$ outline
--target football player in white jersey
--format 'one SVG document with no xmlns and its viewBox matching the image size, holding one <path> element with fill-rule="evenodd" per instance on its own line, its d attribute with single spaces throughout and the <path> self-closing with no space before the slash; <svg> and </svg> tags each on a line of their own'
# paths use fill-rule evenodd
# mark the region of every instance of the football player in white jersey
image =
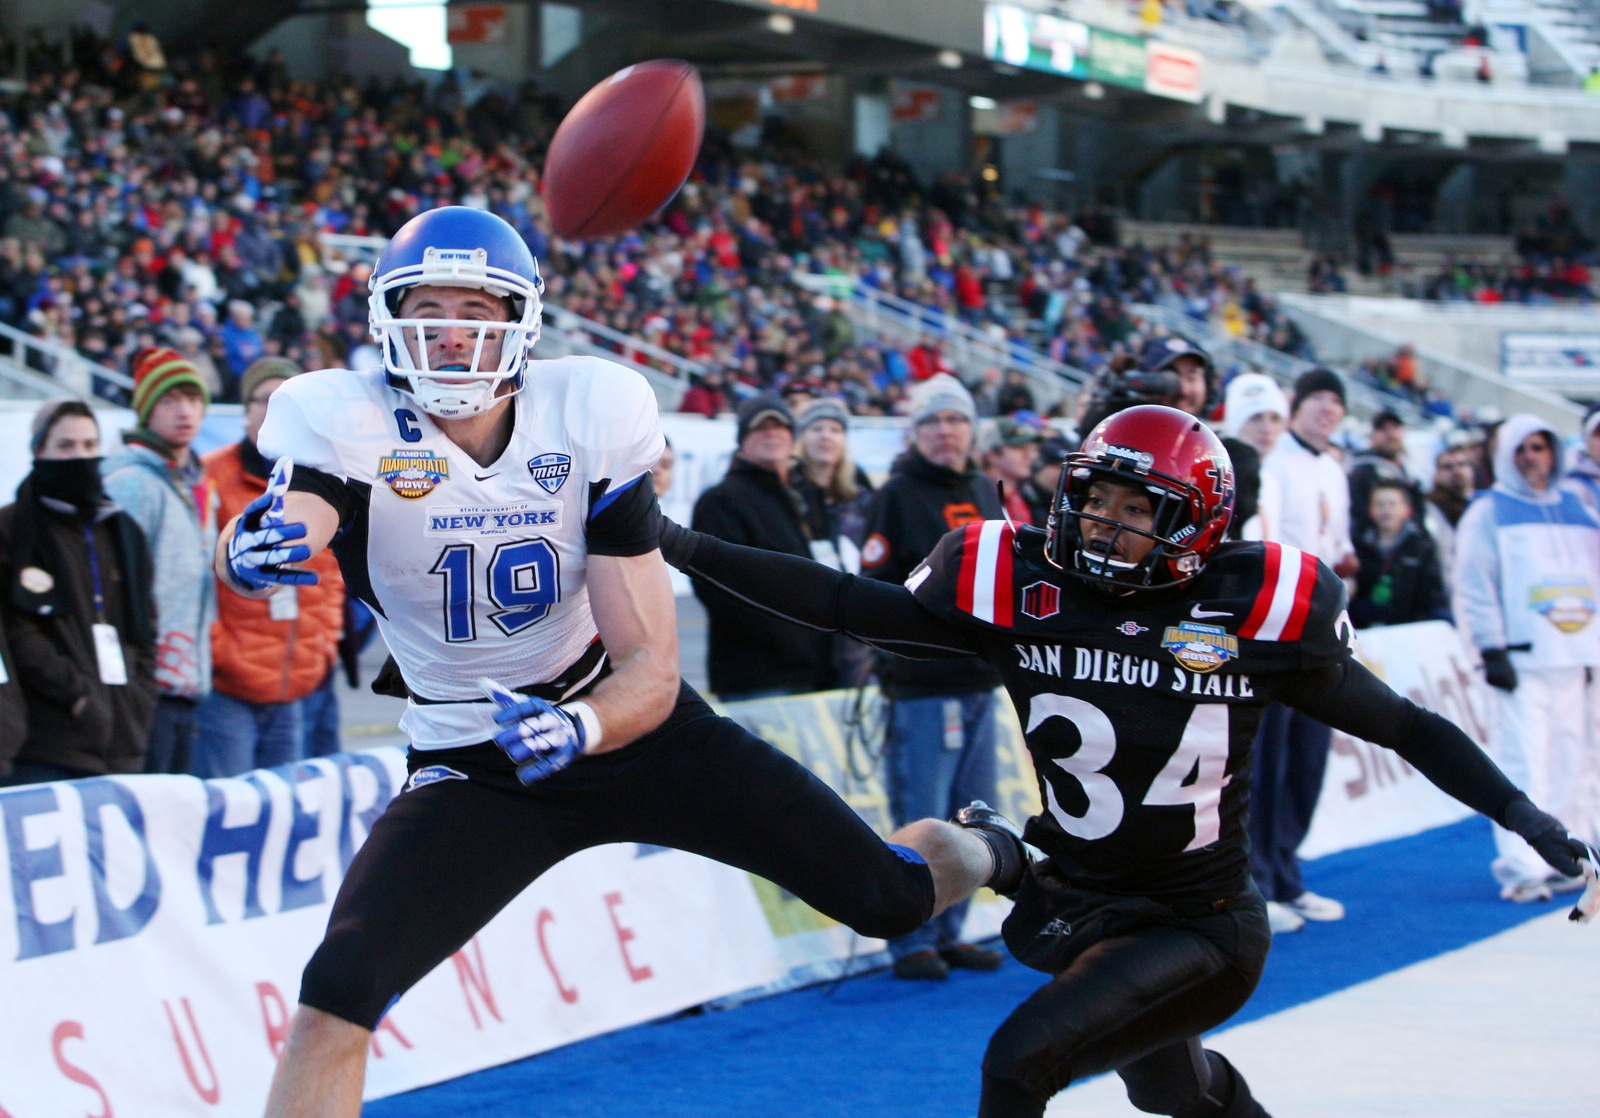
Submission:
<svg viewBox="0 0 1600 1118">
<path fill-rule="evenodd" d="M 415 217 L 390 242 L 371 276 L 370 322 L 384 365 L 367 371 L 329 370 L 296 378 L 275 394 L 258 442 L 277 466 L 269 490 L 221 533 L 216 571 L 236 591 L 258 597 L 314 577 L 295 565 L 331 543 L 351 591 L 372 607 L 411 700 L 401 724 L 411 737 L 410 780 L 375 824 L 341 884 L 325 937 L 304 972 L 299 1007 L 268 1098 L 268 1115 L 358 1115 L 370 1032 L 403 992 L 450 955 L 545 869 L 584 847 L 627 840 L 686 849 L 762 875 L 863 934 L 885 938 L 908 931 L 985 883 L 1002 889 L 1020 880 L 1025 857 L 1014 828 L 979 804 L 963 814 L 964 827 L 923 819 L 883 841 L 810 772 L 710 709 L 679 677 L 673 593 L 656 543 L 658 511 L 649 472 L 664 448 L 652 391 L 641 376 L 607 361 L 581 357 L 529 362 L 539 330 L 542 283 L 526 244 L 497 216 L 452 206 Z"/>
</svg>

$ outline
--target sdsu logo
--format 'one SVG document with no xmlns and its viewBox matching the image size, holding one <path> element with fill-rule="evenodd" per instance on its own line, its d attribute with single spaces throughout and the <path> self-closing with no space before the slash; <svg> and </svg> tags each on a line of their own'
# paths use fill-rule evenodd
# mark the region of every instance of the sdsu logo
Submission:
<svg viewBox="0 0 1600 1118">
<path fill-rule="evenodd" d="M 1021 611 L 1025 615 L 1036 620 L 1044 620 L 1059 614 L 1060 604 L 1060 589 L 1048 582 L 1040 581 L 1029 585 L 1023 589 Z"/>
<path fill-rule="evenodd" d="M 1161 646 L 1172 653 L 1179 664 L 1189 671 L 1197 673 L 1210 673 L 1238 655 L 1238 640 L 1219 626 L 1183 622 L 1165 629 Z"/>
<path fill-rule="evenodd" d="M 448 461 L 428 450 L 411 450 L 397 449 L 381 459 L 377 473 L 380 480 L 386 483 L 401 498 L 413 500 L 428 496 L 449 474 Z"/>
<path fill-rule="evenodd" d="M 527 466 L 534 481 L 547 492 L 553 495 L 558 492 L 570 474 L 571 468 L 570 456 L 558 453 L 549 453 L 534 458 L 528 461 Z"/>
</svg>

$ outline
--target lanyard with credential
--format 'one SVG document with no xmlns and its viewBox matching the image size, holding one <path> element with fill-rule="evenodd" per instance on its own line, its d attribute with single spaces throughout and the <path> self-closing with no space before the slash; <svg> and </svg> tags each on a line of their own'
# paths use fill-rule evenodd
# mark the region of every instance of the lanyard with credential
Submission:
<svg viewBox="0 0 1600 1118">
<path fill-rule="evenodd" d="M 101 577 L 95 542 L 91 525 L 85 524 L 84 531 L 88 558 L 90 567 L 95 608 L 95 617 L 97 622 L 105 623 L 106 619 Z"/>
</svg>

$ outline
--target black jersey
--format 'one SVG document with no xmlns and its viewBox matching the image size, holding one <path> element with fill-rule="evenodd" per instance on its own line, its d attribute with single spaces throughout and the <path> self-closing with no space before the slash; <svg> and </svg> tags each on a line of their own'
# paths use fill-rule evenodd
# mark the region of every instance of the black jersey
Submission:
<svg viewBox="0 0 1600 1118">
<path fill-rule="evenodd" d="M 1342 581 L 1313 556 L 1275 543 L 1228 543 L 1219 548 L 1200 576 L 1183 589 L 1118 595 L 1064 574 L 1043 558 L 1044 533 L 991 520 L 951 532 L 905 583 L 922 606 L 963 629 L 1000 673 L 1017 710 L 1039 779 L 1044 810 L 1028 824 L 1027 839 L 1051 857 L 1069 878 L 1096 891 L 1215 900 L 1246 888 L 1249 872 L 1246 830 L 1252 747 L 1262 708 L 1290 678 L 1337 663 L 1353 654 Z"/>
</svg>

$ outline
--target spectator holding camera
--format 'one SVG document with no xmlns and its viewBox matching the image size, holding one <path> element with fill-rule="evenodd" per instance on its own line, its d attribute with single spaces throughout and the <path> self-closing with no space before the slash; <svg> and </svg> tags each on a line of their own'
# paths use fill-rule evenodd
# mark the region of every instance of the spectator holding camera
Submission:
<svg viewBox="0 0 1600 1118">
<path fill-rule="evenodd" d="M 1507 776 L 1540 802 L 1551 805 L 1579 837 L 1594 842 L 1600 825 L 1588 792 L 1596 760 L 1587 712 L 1596 699 L 1591 676 L 1600 663 L 1600 593 L 1600 526 L 1574 493 L 1563 486 L 1562 446 L 1555 430 L 1536 417 L 1524 414 L 1510 417 L 1499 429 L 1494 462 L 1495 485 L 1471 504 L 1457 526 L 1455 615 L 1464 633 L 1480 651 L 1491 690 L 1488 723 L 1491 745 Z M 1504 899 L 1519 903 L 1548 900 L 1554 891 L 1580 888 L 1583 879 L 1552 876 L 1550 868 L 1517 834 L 1495 828 L 1496 858 L 1490 867 Z"/>
<path fill-rule="evenodd" d="M 6 781 L 17 784 L 143 771 L 147 737 L 156 700 L 156 650 L 151 558 L 143 532 L 131 518 L 105 497 L 101 483 L 99 426 L 90 408 L 78 400 L 48 400 L 34 416 L 32 432 L 33 469 L 18 488 L 16 502 L 0 510 L 0 610 L 13 647 L 6 668 L 15 672 L 27 713 L 25 734 L 0 733 L 0 766 L 9 745 L 18 745 Z"/>
</svg>

